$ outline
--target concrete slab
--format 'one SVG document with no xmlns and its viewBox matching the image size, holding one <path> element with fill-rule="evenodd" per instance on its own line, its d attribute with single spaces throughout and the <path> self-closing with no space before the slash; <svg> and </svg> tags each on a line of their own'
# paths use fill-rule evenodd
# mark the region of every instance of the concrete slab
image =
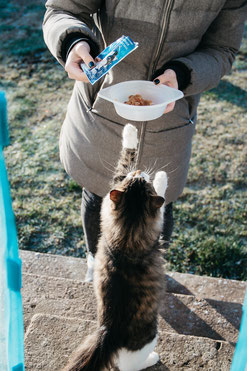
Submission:
<svg viewBox="0 0 247 371">
<path fill-rule="evenodd" d="M 160 313 L 162 318 L 162 327 L 164 331 L 172 332 L 182 334 L 199 336 L 211 338 L 217 340 L 223 340 L 236 342 L 241 319 L 241 305 L 237 303 L 224 302 L 200 299 L 193 296 L 168 293 L 164 291 L 162 297 Z M 78 318 L 80 320 L 84 318 L 89 319 L 96 319 L 96 302 L 92 284 L 82 282 L 68 279 L 40 276 L 29 274 L 23 274 L 23 289 L 22 289 L 24 309 L 24 323 L 26 331 L 31 319 L 34 314 L 40 313 L 44 314 Z"/>
<path fill-rule="evenodd" d="M 92 284 L 85 283 L 81 281 L 76 281 L 76 280 L 53 277 L 40 276 L 35 274 L 23 273 L 23 280 L 22 295 L 24 315 L 24 329 L 26 330 L 33 315 L 36 307 L 41 301 L 50 299 L 55 300 L 76 299 L 74 298 L 80 299 L 81 309 L 87 311 L 91 311 L 91 303 L 95 303 L 95 298 Z"/>
<path fill-rule="evenodd" d="M 88 320 L 95 321 L 97 320 L 97 313 L 96 302 L 95 300 L 89 305 L 86 304 L 84 300 L 86 298 L 80 298 L 76 299 L 64 299 L 60 300 L 46 299 L 42 300 L 36 307 L 33 314 L 44 314 L 51 315 L 53 314 L 58 316 L 74 318 L 81 320 L 85 318 Z"/>
<path fill-rule="evenodd" d="M 244 299 L 247 286 L 247 282 L 217 278 L 210 277 L 204 276 L 199 276 L 190 274 L 186 274 L 174 272 L 168 272 L 167 277 L 167 291 L 169 292 L 186 295 L 193 295 L 199 298 L 205 298 L 213 300 L 220 301 L 235 303 L 239 303 L 243 304 Z"/>
<path fill-rule="evenodd" d="M 86 334 L 96 328 L 96 323 L 88 320 L 78 321 L 77 319 L 73 319 L 62 317 L 36 314 L 38 315 L 33 316 L 31 323 L 25 335 L 25 370 L 28 371 L 40 370 L 47 371 L 61 371 L 61 368 L 66 364 L 68 357 L 71 353 L 79 344 Z"/>
<path fill-rule="evenodd" d="M 20 256 L 22 260 L 22 269 L 24 273 L 39 274 L 37 275 L 58 277 L 70 279 L 81 280 L 83 281 L 85 276 L 86 270 L 86 259 L 75 258 L 73 257 L 68 257 L 60 255 L 46 254 L 37 252 L 33 252 L 24 250 L 20 250 Z"/>
<path fill-rule="evenodd" d="M 198 276 L 173 272 L 168 272 L 163 281 L 167 280 L 167 285 L 162 297 L 159 321 L 159 328 L 160 336 L 157 348 L 161 357 L 161 362 L 149 370 L 210 370 L 225 371 L 229 370 L 242 314 L 241 310 L 247 283 L 237 281 Z M 37 370 L 52 371 L 61 370 L 68 357 L 81 341 L 87 333 L 92 331 L 96 325 L 96 302 L 92 284 L 83 282 L 86 269 L 85 259 L 69 258 L 61 256 L 28 252 L 20 252 L 23 263 L 23 284 L 22 293 L 24 310 L 26 365 L 26 370 Z"/>
<path fill-rule="evenodd" d="M 170 334 L 165 332 L 161 332 L 156 350 L 159 354 L 161 363 L 150 369 L 150 371 L 174 371 L 181 370 L 196 371 L 200 370 L 215 371 L 230 371 L 231 363 L 234 351 L 234 347 L 226 342 L 216 341 L 205 338 L 201 338 L 185 335 Z"/>
<path fill-rule="evenodd" d="M 169 292 L 186 295 L 193 295 L 199 298 L 205 298 L 218 301 L 241 303 L 242 304 L 244 299 L 247 283 L 239 281 L 222 279 L 203 276 L 199 276 L 174 272 L 167 272 L 166 281 L 167 279 L 167 291 Z M 20 255 L 22 259 L 23 268 L 23 272 L 33 274 L 44 276 L 58 277 L 83 281 L 86 273 L 86 260 L 84 259 L 63 256 L 59 255 L 45 254 L 21 250 L 20 251 Z"/>
<path fill-rule="evenodd" d="M 26 361 L 26 370 L 60 371 L 65 364 L 72 351 L 78 346 L 87 334 L 95 329 L 96 324 L 92 321 L 78 321 L 78 319 L 72 318 L 37 314 L 33 317 L 30 325 L 25 337 Z M 168 370 L 172 371 L 179 370 L 198 370 L 225 371 L 229 370 L 234 349 L 230 344 L 222 341 L 215 341 L 210 339 L 167 333 L 161 329 L 159 335 L 159 341 L 156 349 L 160 355 L 160 362 L 149 370 L 163 371 Z"/>
<path fill-rule="evenodd" d="M 236 343 L 238 338 L 238 333 L 240 325 L 242 313 L 242 308 L 241 304 L 225 302 L 214 302 L 212 306 L 207 300 L 202 299 L 198 299 L 193 296 L 173 294 L 166 294 L 164 293 L 161 304 L 160 315 L 161 316 L 160 325 L 163 330 L 167 332 L 171 332 L 186 335 L 191 335 L 199 337 L 205 337 L 217 340 L 221 340 Z"/>
</svg>

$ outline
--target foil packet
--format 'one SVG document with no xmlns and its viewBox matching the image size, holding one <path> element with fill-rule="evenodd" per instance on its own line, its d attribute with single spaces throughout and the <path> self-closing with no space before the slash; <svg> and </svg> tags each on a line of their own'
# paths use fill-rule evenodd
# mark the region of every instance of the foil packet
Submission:
<svg viewBox="0 0 247 371">
<path fill-rule="evenodd" d="M 138 42 L 133 42 L 129 36 L 122 36 L 104 49 L 95 59 L 101 60 L 95 63 L 95 67 L 89 68 L 85 63 L 81 63 L 81 67 L 84 72 L 87 76 L 89 80 L 92 85 L 97 81 L 103 76 L 108 73 L 108 71 L 112 68 L 130 53 L 135 50 L 138 46 Z"/>
</svg>

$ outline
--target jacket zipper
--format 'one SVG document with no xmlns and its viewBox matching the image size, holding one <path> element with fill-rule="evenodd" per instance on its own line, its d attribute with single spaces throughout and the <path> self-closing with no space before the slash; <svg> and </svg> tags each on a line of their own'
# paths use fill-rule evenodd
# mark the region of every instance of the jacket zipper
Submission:
<svg viewBox="0 0 247 371">
<path fill-rule="evenodd" d="M 168 22 L 171 11 L 174 1 L 175 0 L 166 0 L 168 1 L 163 0 L 162 16 L 161 23 L 161 31 L 159 36 L 159 40 L 153 59 L 152 57 L 153 64 L 151 61 L 150 68 L 148 74 L 148 80 L 150 80 L 156 69 L 156 67 L 160 54 L 165 37 L 167 32 L 168 26 Z M 142 122 L 141 125 L 141 130 L 139 144 L 136 161 L 136 167 L 140 166 L 139 165 L 142 152 L 144 139 L 146 128 L 147 122 Z M 165 6 L 166 4 L 167 3 L 167 6 Z"/>
<path fill-rule="evenodd" d="M 149 71 L 148 78 L 149 79 L 151 78 L 155 71 L 162 48 L 166 34 L 168 29 L 169 19 L 174 1 L 175 0 L 166 0 L 168 1 L 162 0 L 164 1 L 164 5 L 162 11 L 161 30 L 159 37 L 159 41 L 153 58 L 153 63 L 151 63 L 151 67 Z"/>
<path fill-rule="evenodd" d="M 135 168 L 138 169 L 140 162 L 141 155 L 143 150 L 144 140 L 145 133 L 146 129 L 147 122 L 143 121 L 145 122 L 141 122 L 140 134 L 139 139 L 139 143 L 136 157 L 135 164 Z"/>
</svg>

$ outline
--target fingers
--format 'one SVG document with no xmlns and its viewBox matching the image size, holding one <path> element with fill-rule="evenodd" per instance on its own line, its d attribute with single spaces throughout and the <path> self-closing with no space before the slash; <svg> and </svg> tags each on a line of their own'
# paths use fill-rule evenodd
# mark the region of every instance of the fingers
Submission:
<svg viewBox="0 0 247 371">
<path fill-rule="evenodd" d="M 74 51 L 81 59 L 89 68 L 91 68 L 95 65 L 95 61 L 94 60 L 90 54 L 90 47 L 88 43 L 82 41 L 82 42 L 77 43 L 73 49 L 72 50 L 74 49 Z"/>
<path fill-rule="evenodd" d="M 154 82 L 156 85 L 161 84 L 163 84 L 173 88 L 178 89 L 178 84 L 176 74 L 172 69 L 167 69 L 163 74 L 157 77 L 154 81 Z M 164 114 L 165 114 L 172 111 L 173 110 L 175 106 L 175 102 L 171 102 L 173 103 L 169 103 L 166 108 Z"/>
<path fill-rule="evenodd" d="M 82 42 L 77 43 L 72 49 L 69 54 L 65 65 L 65 70 L 68 74 L 68 78 L 88 83 L 89 81 L 86 75 L 82 70 L 80 66 L 82 62 L 86 63 L 88 67 L 92 68 L 95 64 L 94 60 L 90 54 L 90 47 L 87 42 L 82 41 Z"/>
<path fill-rule="evenodd" d="M 178 89 L 178 84 L 176 74 L 172 69 L 166 69 L 163 74 L 157 77 L 154 81 L 154 82 L 157 86 L 159 83 L 164 84 L 173 88 Z"/>
<path fill-rule="evenodd" d="M 70 63 L 68 67 L 66 68 L 65 69 L 68 74 L 68 77 L 71 79 L 79 81 L 86 82 L 88 83 L 89 81 L 86 75 L 82 70 L 79 64 L 77 63 Z"/>
<path fill-rule="evenodd" d="M 173 110 L 175 106 L 175 102 L 171 102 L 173 103 L 170 103 L 167 105 L 165 110 L 164 113 L 165 114 L 172 111 Z"/>
</svg>

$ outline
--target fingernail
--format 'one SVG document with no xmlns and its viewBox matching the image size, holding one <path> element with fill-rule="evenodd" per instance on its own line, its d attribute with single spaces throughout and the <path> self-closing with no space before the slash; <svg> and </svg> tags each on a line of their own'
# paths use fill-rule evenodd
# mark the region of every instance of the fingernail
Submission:
<svg viewBox="0 0 247 371">
<path fill-rule="evenodd" d="M 160 83 L 160 80 L 159 79 L 155 79 L 154 82 L 156 85 Z"/>
<path fill-rule="evenodd" d="M 89 67 L 92 68 L 94 66 L 94 62 L 90 61 L 89 63 Z"/>
</svg>

